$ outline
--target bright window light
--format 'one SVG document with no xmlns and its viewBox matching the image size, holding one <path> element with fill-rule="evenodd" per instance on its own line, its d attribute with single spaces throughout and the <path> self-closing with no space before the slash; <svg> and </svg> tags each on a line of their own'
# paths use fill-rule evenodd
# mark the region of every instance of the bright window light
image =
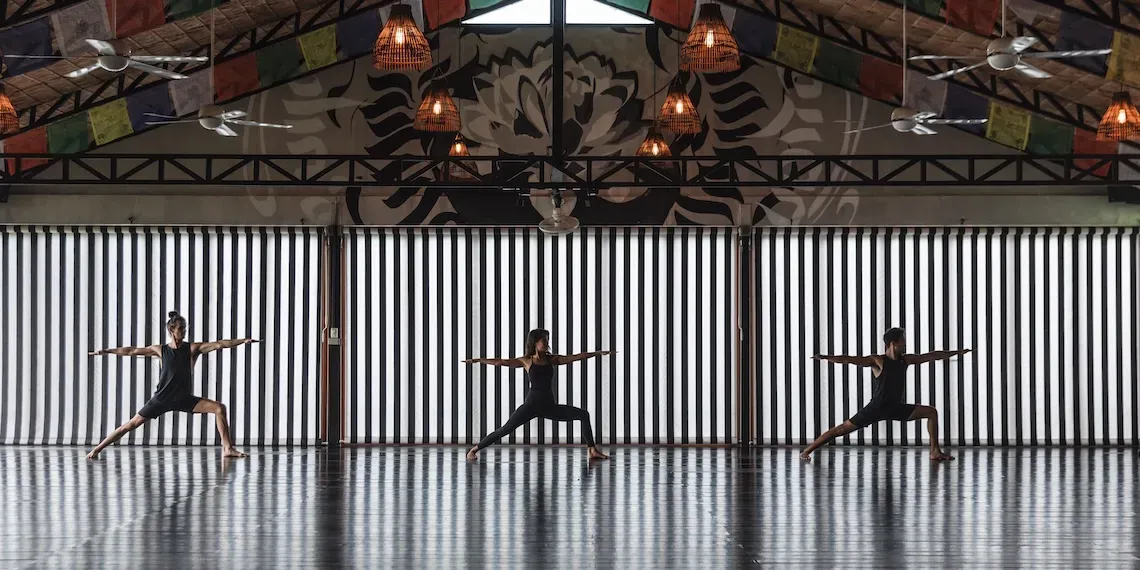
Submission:
<svg viewBox="0 0 1140 570">
<path fill-rule="evenodd" d="M 551 25 L 551 0 L 521 0 L 514 3 L 470 19 L 463 21 L 463 25 Z M 652 21 L 621 10 L 595 0 L 567 0 L 567 23 L 575 25 L 653 25 Z"/>
</svg>

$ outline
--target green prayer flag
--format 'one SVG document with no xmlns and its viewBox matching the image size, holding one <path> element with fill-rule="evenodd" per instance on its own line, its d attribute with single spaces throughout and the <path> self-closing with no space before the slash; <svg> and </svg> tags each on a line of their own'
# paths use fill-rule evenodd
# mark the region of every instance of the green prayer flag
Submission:
<svg viewBox="0 0 1140 570">
<path fill-rule="evenodd" d="M 1028 143 L 1024 151 L 1035 154 L 1071 154 L 1073 146 L 1074 127 L 1061 123 L 1042 118 L 1035 115 L 1031 117 Z"/>
<path fill-rule="evenodd" d="M 824 40 L 820 42 L 818 53 L 813 63 L 813 70 L 819 77 L 851 90 L 858 91 L 859 86 L 860 68 L 862 60 L 861 54 L 837 45 L 829 41 Z"/>
<path fill-rule="evenodd" d="M 88 122 L 88 113 L 82 113 L 47 125 L 48 152 L 55 154 L 71 154 L 87 151 L 91 141 Z"/>
<path fill-rule="evenodd" d="M 300 72 L 303 65 L 303 60 L 300 50 L 296 41 L 282 41 L 256 51 L 256 59 L 260 85 L 266 87 L 285 81 L 295 76 Z"/>
<path fill-rule="evenodd" d="M 167 0 L 166 5 L 171 21 L 183 19 L 206 12 L 216 7 L 221 5 L 221 0 Z"/>
</svg>

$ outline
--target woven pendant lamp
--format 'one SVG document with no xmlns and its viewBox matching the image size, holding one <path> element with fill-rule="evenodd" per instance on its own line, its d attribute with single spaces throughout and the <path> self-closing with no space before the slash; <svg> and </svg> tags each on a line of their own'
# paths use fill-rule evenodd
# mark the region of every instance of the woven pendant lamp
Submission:
<svg viewBox="0 0 1140 570">
<path fill-rule="evenodd" d="M 0 84 L 0 134 L 7 134 L 17 132 L 20 127 L 18 115 L 10 99 L 7 95 L 2 84 Z"/>
<path fill-rule="evenodd" d="M 450 157 L 471 157 L 468 146 L 462 135 L 457 133 L 454 142 L 450 145 L 449 154 Z M 460 163 L 452 163 L 448 171 L 451 178 L 455 180 L 470 180 L 476 178 L 472 173 L 460 166 Z M 463 161 L 462 164 L 474 172 L 476 169 L 474 162 L 468 161 Z"/>
<path fill-rule="evenodd" d="M 667 142 L 657 129 L 651 127 L 648 131 L 645 139 L 636 152 L 636 156 L 656 158 L 659 157 L 667 157 L 671 156 L 671 151 Z"/>
<path fill-rule="evenodd" d="M 458 108 L 449 93 L 445 85 L 441 83 L 433 83 L 424 97 L 415 115 L 414 126 L 415 130 L 430 132 L 458 132 L 461 128 L 461 122 Z"/>
<path fill-rule="evenodd" d="M 678 80 L 674 80 L 669 90 L 657 119 L 657 126 L 660 130 L 669 131 L 680 135 L 700 133 L 702 128 L 700 117 L 687 93 L 684 89 L 684 85 Z"/>
<path fill-rule="evenodd" d="M 715 73 L 735 71 L 740 68 L 740 57 L 738 45 L 723 17 L 720 6 L 714 3 L 701 4 L 699 15 L 681 49 L 681 70 L 708 73 Z"/>
<path fill-rule="evenodd" d="M 415 23 L 410 6 L 406 4 L 396 4 L 391 7 L 390 17 L 383 27 L 375 42 L 373 57 L 374 68 L 384 70 L 421 70 L 430 66 L 432 62 L 430 46 L 427 39 Z"/>
<path fill-rule="evenodd" d="M 1120 91 L 1113 94 L 1111 104 L 1100 121 L 1097 131 L 1097 140 L 1106 141 L 1122 141 L 1140 138 L 1140 112 L 1131 101 L 1129 91 Z"/>
</svg>

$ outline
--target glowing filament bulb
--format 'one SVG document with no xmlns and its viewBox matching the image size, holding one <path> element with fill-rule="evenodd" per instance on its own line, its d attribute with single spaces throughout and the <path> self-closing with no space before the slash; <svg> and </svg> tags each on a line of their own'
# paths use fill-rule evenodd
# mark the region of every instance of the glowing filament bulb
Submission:
<svg viewBox="0 0 1140 570">
<path fill-rule="evenodd" d="M 652 147 L 651 151 L 654 156 L 658 156 L 659 154 L 659 148 L 658 143 L 654 142 L 652 146 Z"/>
<path fill-rule="evenodd" d="M 455 144 L 455 151 L 457 154 L 462 152 L 463 150 L 462 143 L 457 141 Z"/>
<path fill-rule="evenodd" d="M 704 43 L 707 48 L 712 48 L 714 45 L 714 32 L 711 30 L 707 30 L 705 38 Z"/>
<path fill-rule="evenodd" d="M 679 114 L 683 113 L 684 111 L 683 101 L 678 101 L 675 106 L 676 111 L 675 112 Z"/>
<path fill-rule="evenodd" d="M 1118 113 L 1117 119 L 1118 123 L 1122 124 L 1126 123 L 1127 119 L 1126 111 L 1124 109 L 1120 109 Z"/>
<path fill-rule="evenodd" d="M 437 115 L 441 114 L 442 110 L 442 107 L 441 102 L 437 101 L 433 104 L 432 110 L 433 114 Z"/>
<path fill-rule="evenodd" d="M 400 45 L 405 44 L 405 31 L 401 28 L 397 28 L 395 35 L 395 42 Z"/>
</svg>

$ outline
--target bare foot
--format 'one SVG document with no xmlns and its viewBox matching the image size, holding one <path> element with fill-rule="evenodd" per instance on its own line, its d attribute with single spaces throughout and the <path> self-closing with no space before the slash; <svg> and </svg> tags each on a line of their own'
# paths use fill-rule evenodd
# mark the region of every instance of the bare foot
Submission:
<svg viewBox="0 0 1140 570">
<path fill-rule="evenodd" d="M 470 461 L 476 461 L 478 458 L 478 447 L 473 447 L 468 451 L 466 455 L 466 459 Z"/>
<path fill-rule="evenodd" d="M 810 462 L 811 460 L 810 452 L 806 451 L 804 451 L 799 456 L 801 460 Z"/>
<path fill-rule="evenodd" d="M 588 458 L 591 460 L 604 460 L 609 459 L 609 456 L 601 452 L 595 447 L 590 447 L 588 453 Z"/>
<path fill-rule="evenodd" d="M 87 454 L 86 458 L 90 460 L 98 460 L 100 459 L 99 454 L 100 452 L 92 450 L 89 454 Z"/>
<path fill-rule="evenodd" d="M 945 461 L 954 460 L 955 458 L 943 452 L 939 451 L 937 452 L 932 452 L 930 455 L 930 459 L 933 461 Z"/>
<path fill-rule="evenodd" d="M 231 447 L 224 450 L 223 457 L 230 457 L 237 458 L 248 457 L 248 455 L 236 449 L 236 448 Z"/>
</svg>

